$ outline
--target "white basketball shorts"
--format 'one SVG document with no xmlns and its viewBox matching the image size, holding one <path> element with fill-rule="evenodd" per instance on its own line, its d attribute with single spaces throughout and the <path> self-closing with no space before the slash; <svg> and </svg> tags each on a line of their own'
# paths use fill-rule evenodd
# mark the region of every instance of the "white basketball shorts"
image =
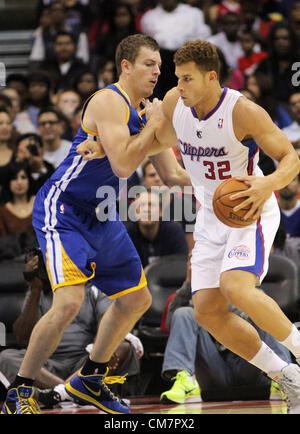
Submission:
<svg viewBox="0 0 300 434">
<path fill-rule="evenodd" d="M 267 273 L 268 267 L 268 259 L 270 252 L 280 221 L 280 213 L 276 198 L 274 194 L 265 202 L 265 204 L 261 215 L 257 222 L 243 228 L 231 228 L 219 221 L 211 208 L 204 208 L 199 210 L 197 217 L 194 234 L 195 244 L 192 253 L 191 263 L 192 275 L 192 293 L 201 289 L 218 288 L 220 284 L 220 276 L 223 271 L 238 269 L 254 273 L 257 277 L 257 283 L 260 284 Z"/>
</svg>

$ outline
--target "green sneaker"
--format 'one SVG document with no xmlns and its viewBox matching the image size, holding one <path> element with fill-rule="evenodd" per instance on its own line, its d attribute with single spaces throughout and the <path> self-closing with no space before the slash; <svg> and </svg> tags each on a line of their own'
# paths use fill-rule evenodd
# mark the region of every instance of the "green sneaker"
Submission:
<svg viewBox="0 0 300 434">
<path fill-rule="evenodd" d="M 270 396 L 269 399 L 272 400 L 286 400 L 286 394 L 282 391 L 281 390 L 278 384 L 278 383 L 273 380 L 271 382 L 270 392 Z"/>
<path fill-rule="evenodd" d="M 201 401 L 201 393 L 200 388 L 197 381 L 192 379 L 187 371 L 179 371 L 173 379 L 171 380 L 176 379 L 171 389 L 167 391 L 162 393 L 160 399 L 161 403 L 176 403 L 181 404 L 189 402 L 197 402 Z"/>
</svg>

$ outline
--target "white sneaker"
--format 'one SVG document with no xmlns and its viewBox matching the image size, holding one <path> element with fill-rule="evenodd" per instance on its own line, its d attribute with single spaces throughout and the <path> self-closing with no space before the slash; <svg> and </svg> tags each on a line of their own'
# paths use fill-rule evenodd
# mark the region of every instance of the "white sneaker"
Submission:
<svg viewBox="0 0 300 434">
<path fill-rule="evenodd" d="M 270 378 L 277 382 L 281 390 L 286 394 L 287 400 L 288 413 L 293 414 L 300 414 L 300 367 L 295 364 L 289 364 L 278 372 L 270 372 L 268 375 Z"/>
</svg>

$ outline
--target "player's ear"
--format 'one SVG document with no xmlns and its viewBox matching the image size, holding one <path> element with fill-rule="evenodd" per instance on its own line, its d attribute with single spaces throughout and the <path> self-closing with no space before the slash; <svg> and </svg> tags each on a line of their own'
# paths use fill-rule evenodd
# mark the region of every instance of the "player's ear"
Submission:
<svg viewBox="0 0 300 434">
<path fill-rule="evenodd" d="M 214 81 L 218 79 L 218 77 L 216 71 L 213 70 L 208 72 L 209 81 Z"/>
<path fill-rule="evenodd" d="M 121 62 L 121 69 L 123 73 L 128 74 L 130 72 L 131 62 L 126 59 L 123 59 Z"/>
</svg>

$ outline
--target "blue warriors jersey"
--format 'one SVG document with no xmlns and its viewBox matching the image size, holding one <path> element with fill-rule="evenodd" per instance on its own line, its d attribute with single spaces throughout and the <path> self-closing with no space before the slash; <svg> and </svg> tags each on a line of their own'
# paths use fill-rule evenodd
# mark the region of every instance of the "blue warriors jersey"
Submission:
<svg viewBox="0 0 300 434">
<path fill-rule="evenodd" d="M 96 132 L 90 131 L 85 128 L 82 121 L 81 125 L 74 139 L 68 155 L 55 172 L 47 182 L 45 188 L 49 188 L 54 185 L 60 192 L 60 198 L 66 201 L 70 201 L 90 210 L 95 208 L 102 199 L 96 197 L 96 193 L 99 187 L 104 186 L 109 186 L 113 187 L 116 193 L 117 198 L 119 194 L 119 179 L 113 172 L 109 161 L 107 157 L 90 161 L 84 161 L 76 151 L 77 146 L 86 139 L 97 140 L 99 136 Z M 130 135 L 134 135 L 138 133 L 146 122 L 145 109 L 138 113 L 131 105 L 128 95 L 122 90 L 118 84 L 112 84 L 97 92 L 108 91 L 117 92 L 125 101 L 127 105 L 127 122 L 130 133 Z M 93 95 L 86 101 L 83 111 L 82 120 L 88 104 Z"/>
<path fill-rule="evenodd" d="M 104 198 L 97 198 L 97 190 L 103 186 L 109 186 L 113 188 L 117 198 L 119 193 L 119 178 L 113 173 L 108 157 L 85 162 L 76 151 L 78 144 L 87 139 L 99 140 L 97 132 L 87 130 L 82 122 L 68 155 L 37 194 L 34 205 L 32 221 L 43 256 L 53 291 L 60 287 L 80 284 L 90 280 L 100 289 L 112 299 L 128 293 L 145 287 L 146 281 L 140 259 L 132 242 L 126 230 L 117 213 L 114 220 L 107 219 L 101 222 L 97 217 L 95 209 Z M 127 105 L 127 123 L 131 135 L 137 134 L 145 123 L 145 109 L 139 113 L 131 106 L 129 98 L 126 94 L 116 83 L 105 88 L 112 92 L 117 92 L 125 101 Z M 84 107 L 83 115 L 90 100 L 93 94 L 87 101 Z"/>
</svg>

